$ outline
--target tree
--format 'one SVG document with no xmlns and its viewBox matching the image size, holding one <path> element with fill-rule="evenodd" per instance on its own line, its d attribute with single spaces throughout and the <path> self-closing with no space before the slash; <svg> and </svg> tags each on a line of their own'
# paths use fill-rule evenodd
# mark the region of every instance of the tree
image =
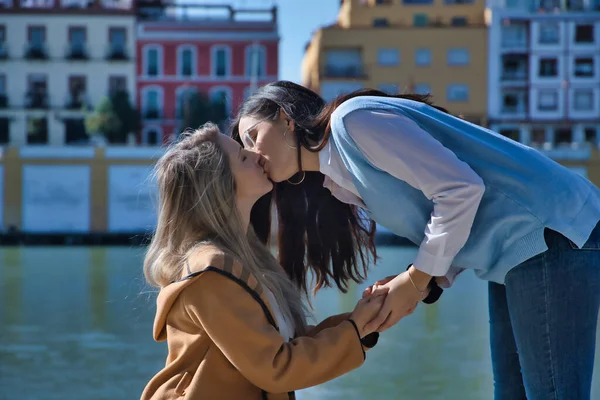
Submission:
<svg viewBox="0 0 600 400">
<path fill-rule="evenodd" d="M 129 94 L 125 91 L 118 91 L 99 102 L 94 112 L 86 118 L 85 122 L 87 131 L 93 133 L 101 133 L 109 143 L 126 143 L 128 134 L 139 130 L 141 124 L 139 112 L 132 106 L 129 100 Z"/>
</svg>

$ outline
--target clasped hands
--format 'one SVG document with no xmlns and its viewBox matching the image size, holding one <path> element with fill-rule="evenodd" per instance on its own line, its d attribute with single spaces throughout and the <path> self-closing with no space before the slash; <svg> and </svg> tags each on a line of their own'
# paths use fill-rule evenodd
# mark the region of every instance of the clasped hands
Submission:
<svg viewBox="0 0 600 400">
<path fill-rule="evenodd" d="M 377 281 L 371 286 L 365 289 L 362 296 L 365 299 L 374 297 L 385 296 L 383 303 L 376 316 L 369 321 L 364 327 L 364 331 L 369 332 L 382 332 L 388 329 L 397 323 L 402 318 L 413 313 L 419 302 L 423 300 L 429 293 L 428 284 L 432 277 L 420 271 L 411 266 L 407 271 L 395 276 L 389 276 L 382 280 Z"/>
</svg>

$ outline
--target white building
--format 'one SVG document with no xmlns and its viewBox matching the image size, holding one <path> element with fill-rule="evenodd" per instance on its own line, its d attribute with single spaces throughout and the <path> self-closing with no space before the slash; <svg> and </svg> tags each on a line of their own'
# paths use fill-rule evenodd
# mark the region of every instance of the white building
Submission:
<svg viewBox="0 0 600 400">
<path fill-rule="evenodd" d="M 600 0 L 492 0 L 487 13 L 489 29 L 488 64 L 488 119 L 491 128 L 525 144 L 540 148 L 550 153 L 553 158 L 587 160 L 590 156 L 590 146 L 598 146 L 600 135 Z"/>
<path fill-rule="evenodd" d="M 85 114 L 112 90 L 125 89 L 130 93 L 132 103 L 135 104 L 135 13 L 130 0 L 0 0 L 0 145 L 16 145 L 41 144 L 60 145 L 74 143 L 85 139 L 77 126 L 83 123 Z"/>
</svg>

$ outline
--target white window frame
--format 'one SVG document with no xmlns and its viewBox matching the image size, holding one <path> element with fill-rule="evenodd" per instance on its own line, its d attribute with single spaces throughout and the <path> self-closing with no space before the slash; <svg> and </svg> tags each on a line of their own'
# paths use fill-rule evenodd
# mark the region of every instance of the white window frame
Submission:
<svg viewBox="0 0 600 400">
<path fill-rule="evenodd" d="M 208 93 L 209 95 L 209 99 L 212 103 L 213 97 L 217 92 L 219 92 L 223 91 L 227 93 L 226 94 L 225 96 L 226 100 L 225 104 L 228 115 L 230 115 L 232 111 L 233 97 L 232 99 L 233 94 L 233 90 L 230 86 L 222 85 L 218 85 L 210 88 Z"/>
<path fill-rule="evenodd" d="M 454 47 L 456 48 L 451 48 L 447 50 L 447 65 L 450 66 L 466 66 L 470 65 L 470 52 L 468 48 L 464 47 Z M 459 52 L 457 51 L 464 52 L 467 56 L 467 58 L 465 62 L 455 62 L 451 61 L 451 54 L 454 52 Z"/>
<path fill-rule="evenodd" d="M 162 78 L 163 74 L 164 62 L 163 53 L 163 49 L 162 45 L 156 44 L 148 44 L 143 47 L 143 53 L 142 51 L 143 56 L 142 65 L 142 76 L 149 78 L 157 79 L 158 78 Z M 149 57 L 149 51 L 156 50 L 158 57 L 158 66 L 157 75 L 148 75 Z"/>
<path fill-rule="evenodd" d="M 197 76 L 197 48 L 193 45 L 185 44 L 177 47 L 177 76 L 184 78 L 189 78 Z M 183 75 L 183 52 L 190 49 L 191 53 L 191 75 Z"/>
<path fill-rule="evenodd" d="M 256 48 L 259 52 L 259 65 L 262 61 L 263 67 L 263 75 L 256 75 L 259 79 L 267 77 L 267 54 L 266 47 L 261 44 L 252 44 L 245 47 L 244 67 L 245 77 L 251 77 L 251 67 L 249 64 L 251 51 Z"/>
<path fill-rule="evenodd" d="M 230 45 L 223 45 L 219 44 L 211 46 L 210 55 L 211 53 L 211 77 L 215 79 L 229 79 L 231 75 L 232 63 L 232 51 Z M 224 50 L 226 54 L 226 59 L 225 76 L 217 76 L 217 51 Z"/>
<path fill-rule="evenodd" d="M 158 119 L 164 119 L 164 91 L 162 86 L 156 85 L 150 85 L 142 88 L 141 91 L 141 102 L 142 118 L 145 119 L 145 116 L 148 110 L 147 97 L 147 93 L 151 91 L 158 91 L 158 109 L 159 115 Z"/>
<path fill-rule="evenodd" d="M 401 64 L 401 53 L 399 49 L 391 47 L 387 47 L 385 48 L 379 48 L 377 51 L 377 63 L 379 66 L 388 67 L 397 66 Z M 386 53 L 391 58 L 396 58 L 389 62 L 381 59 L 386 57 Z M 394 56 L 390 56 L 392 52 L 395 52 Z"/>
<path fill-rule="evenodd" d="M 142 144 L 146 145 L 150 145 L 148 143 L 148 134 L 151 130 L 155 130 L 157 132 L 158 136 L 158 141 L 157 146 L 162 146 L 164 138 L 164 132 L 161 126 L 157 124 L 152 123 L 144 127 L 144 128 L 142 132 Z"/>
</svg>

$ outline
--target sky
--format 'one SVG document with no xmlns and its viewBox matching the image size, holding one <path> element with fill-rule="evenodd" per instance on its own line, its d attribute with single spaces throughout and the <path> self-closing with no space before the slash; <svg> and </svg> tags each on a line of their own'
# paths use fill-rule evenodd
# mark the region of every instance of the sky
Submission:
<svg viewBox="0 0 600 400">
<path fill-rule="evenodd" d="M 278 8 L 278 26 L 280 35 L 279 56 L 279 79 L 301 83 L 301 67 L 305 45 L 311 38 L 313 32 L 322 26 L 331 24 L 336 21 L 339 9 L 340 0 L 209 0 L 205 1 L 201 0 L 186 1 L 182 0 L 181 3 L 229 4 L 237 8 L 269 8 L 276 4 Z"/>
</svg>

